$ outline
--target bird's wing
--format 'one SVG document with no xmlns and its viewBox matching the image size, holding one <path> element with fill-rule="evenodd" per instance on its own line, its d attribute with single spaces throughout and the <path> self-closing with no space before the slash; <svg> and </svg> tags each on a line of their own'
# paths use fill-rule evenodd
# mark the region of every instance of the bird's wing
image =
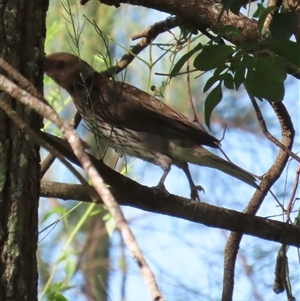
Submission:
<svg viewBox="0 0 300 301">
<path fill-rule="evenodd" d="M 219 147 L 219 141 L 197 125 L 191 122 L 183 115 L 149 94 L 135 87 L 125 83 L 109 81 L 106 81 L 106 84 L 98 85 L 99 89 L 100 99 L 105 98 L 104 102 L 110 114 L 106 117 L 113 126 L 119 127 L 123 127 L 137 131 L 143 132 L 147 132 L 162 136 L 171 139 L 177 139 L 192 144 L 200 144 L 210 146 L 215 148 Z M 109 94 L 109 101 L 107 101 Z"/>
</svg>

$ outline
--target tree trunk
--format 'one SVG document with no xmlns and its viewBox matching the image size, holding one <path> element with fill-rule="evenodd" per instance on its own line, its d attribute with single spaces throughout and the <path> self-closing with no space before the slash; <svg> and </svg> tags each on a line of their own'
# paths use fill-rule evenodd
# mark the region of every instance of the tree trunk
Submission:
<svg viewBox="0 0 300 301">
<path fill-rule="evenodd" d="M 23 131 L 19 130 L 13 122 L 6 115 L 0 108 L 0 238 L 0 300 L 10 301 L 23 300 L 33 301 L 37 299 L 37 287 L 38 277 L 36 256 L 38 233 L 38 205 L 40 185 L 39 147 L 35 145 Z M 45 26 L 46 12 L 48 5 L 48 1 L 35 0 L 31 1 L 6 1 L 0 3 L 0 56 L 26 77 L 42 92 L 43 84 L 43 74 L 42 61 L 44 53 Z M 0 98 L 9 104 L 17 113 L 32 129 L 37 130 L 41 127 L 42 119 L 36 114 L 30 111 L 0 90 Z M 0 69 L 1 73 L 7 74 Z"/>
</svg>

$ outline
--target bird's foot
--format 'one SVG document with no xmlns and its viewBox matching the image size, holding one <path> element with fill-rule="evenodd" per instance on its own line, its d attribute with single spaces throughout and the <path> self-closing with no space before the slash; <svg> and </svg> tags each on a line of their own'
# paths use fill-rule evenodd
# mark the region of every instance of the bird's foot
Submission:
<svg viewBox="0 0 300 301">
<path fill-rule="evenodd" d="M 205 194 L 205 192 L 204 188 L 200 185 L 196 186 L 195 184 L 192 188 L 191 186 L 191 199 L 195 200 L 200 201 L 200 197 L 199 196 L 198 191 L 203 191 Z"/>
<path fill-rule="evenodd" d="M 164 183 L 158 183 L 158 185 L 151 187 L 154 189 L 160 190 L 162 192 L 166 195 L 167 198 L 170 194 L 165 187 Z"/>
</svg>

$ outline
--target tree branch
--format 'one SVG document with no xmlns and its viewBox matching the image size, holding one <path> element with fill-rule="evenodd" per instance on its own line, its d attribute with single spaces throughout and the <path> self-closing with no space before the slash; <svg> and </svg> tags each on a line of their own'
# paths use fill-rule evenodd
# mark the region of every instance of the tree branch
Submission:
<svg viewBox="0 0 300 301">
<path fill-rule="evenodd" d="M 191 23 L 200 29 L 209 29 L 217 33 L 218 33 L 218 29 L 222 28 L 227 25 L 231 25 L 237 27 L 242 28 L 243 30 L 241 35 L 237 37 L 233 37 L 230 33 L 223 33 L 222 37 L 236 45 L 253 43 L 257 42 L 260 37 L 257 27 L 257 22 L 252 20 L 241 14 L 237 15 L 234 14 L 230 11 L 226 12 L 225 11 L 219 21 L 219 15 L 223 8 L 221 1 L 207 0 L 167 0 L 163 1 L 143 0 L 131 0 L 130 4 L 150 8 L 183 18 L 187 23 Z M 120 0 L 99 0 L 100 3 L 116 6 L 117 7 L 124 3 L 128 4 L 128 1 Z"/>
<path fill-rule="evenodd" d="M 149 46 L 158 35 L 181 25 L 185 22 L 182 18 L 177 17 L 173 17 L 162 21 L 160 21 L 152 25 L 145 29 L 141 32 L 132 36 L 132 40 L 135 40 L 139 38 L 142 38 L 137 44 L 132 47 L 130 51 L 124 54 L 117 64 L 100 73 L 107 77 L 111 77 L 125 69 L 134 59 L 139 53 Z"/>
<path fill-rule="evenodd" d="M 261 190 L 257 190 L 245 210 L 245 213 L 251 215 L 255 215 L 260 207 L 265 197 L 272 186 L 280 176 L 289 158 L 289 154 L 283 150 L 281 148 L 273 165 L 265 175 L 260 185 Z M 224 267 L 222 301 L 228 301 L 232 300 L 234 285 L 234 272 L 237 254 L 243 233 L 239 232 L 232 232 L 230 235 L 225 248 Z M 282 144 L 288 149 L 292 148 L 295 133 L 292 122 L 283 102 L 270 103 L 276 114 L 282 129 Z"/>
<path fill-rule="evenodd" d="M 272 240 L 280 242 L 289 240 L 289 244 L 296 246 L 300 245 L 300 230 L 291 225 L 254 216 L 200 202 L 193 201 L 188 199 L 176 196 L 171 194 L 167 196 L 158 189 L 151 188 L 141 185 L 111 169 L 102 162 L 90 155 L 90 159 L 95 167 L 109 186 L 112 193 L 120 205 L 127 205 L 147 211 L 163 214 L 184 219 L 209 226 L 234 231 L 240 231 L 245 234 L 251 235 L 265 239 Z M 55 184 L 43 181 L 41 186 L 42 196 L 49 197 L 57 197 L 63 199 L 79 199 L 76 194 L 80 194 L 80 200 L 88 201 L 88 195 L 78 186 L 63 184 Z M 69 160 L 78 165 L 79 163 L 67 142 L 49 134 L 41 132 L 41 134 L 47 142 L 51 144 Z"/>
</svg>

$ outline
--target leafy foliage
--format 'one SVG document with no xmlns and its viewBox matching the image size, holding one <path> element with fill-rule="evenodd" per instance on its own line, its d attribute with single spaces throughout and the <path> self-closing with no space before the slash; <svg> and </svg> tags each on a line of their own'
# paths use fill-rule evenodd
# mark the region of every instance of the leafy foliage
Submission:
<svg viewBox="0 0 300 301">
<path fill-rule="evenodd" d="M 203 49 L 201 53 L 195 58 L 194 63 L 194 67 L 198 70 L 207 71 L 218 67 L 224 63 L 231 57 L 234 52 L 234 50 L 231 46 L 225 45 L 209 45 L 204 48 Z"/>
<path fill-rule="evenodd" d="M 205 104 L 205 120 L 208 127 L 210 126 L 210 119 L 213 109 L 219 104 L 222 99 L 222 84 L 228 89 L 232 89 L 239 90 L 240 86 L 244 83 L 247 87 L 249 93 L 261 100 L 265 99 L 272 102 L 282 101 L 285 93 L 284 84 L 287 77 L 287 66 L 292 65 L 297 68 L 300 68 L 300 44 L 290 41 L 281 41 L 273 39 L 267 39 L 255 45 L 246 45 L 248 47 L 212 44 L 213 42 L 209 43 L 205 46 L 199 44 L 181 58 L 174 67 L 170 76 L 176 76 L 186 61 L 194 54 L 201 51 L 194 59 L 194 66 L 197 70 L 204 71 L 215 70 L 213 74 L 207 81 L 204 87 L 203 92 L 209 91 L 217 82 L 217 86 L 211 90 L 206 99 Z M 263 14 L 261 18 L 266 18 Z"/>
<path fill-rule="evenodd" d="M 204 45 L 200 43 L 187 53 L 180 58 L 171 71 L 171 77 L 175 77 L 179 73 L 185 62 L 191 58 L 194 54 L 198 53 L 194 60 L 193 65 L 197 70 L 206 72 L 215 69 L 214 73 L 207 81 L 202 92 L 206 92 L 212 88 L 205 101 L 205 120 L 208 127 L 210 126 L 210 119 L 213 109 L 221 102 L 223 93 L 220 90 L 223 84 L 227 89 L 232 89 L 239 90 L 242 84 L 246 86 L 249 93 L 261 100 L 265 99 L 274 102 L 283 101 L 285 92 L 284 84 L 287 77 L 287 72 L 288 68 L 300 68 L 300 44 L 289 40 L 292 29 L 292 21 L 291 12 L 283 7 L 272 6 L 264 7 L 263 4 L 257 3 L 257 10 L 253 13 L 253 18 L 257 18 L 257 27 L 262 36 L 262 40 L 253 45 L 225 45 L 218 36 L 213 40 Z M 224 11 L 230 10 L 237 15 L 242 7 L 242 1 L 238 0 L 222 0 L 223 9 L 219 17 L 219 21 Z M 234 27 L 230 24 L 216 30 L 220 36 L 225 33 L 229 36 L 236 37 L 242 33 L 243 29 Z M 268 16 L 271 16 L 269 28 L 264 28 Z"/>
<path fill-rule="evenodd" d="M 222 0 L 223 7 L 223 11 L 227 11 L 229 10 L 235 14 L 237 14 L 238 15 L 242 6 L 243 6 L 243 1 L 241 0 Z"/>
</svg>

